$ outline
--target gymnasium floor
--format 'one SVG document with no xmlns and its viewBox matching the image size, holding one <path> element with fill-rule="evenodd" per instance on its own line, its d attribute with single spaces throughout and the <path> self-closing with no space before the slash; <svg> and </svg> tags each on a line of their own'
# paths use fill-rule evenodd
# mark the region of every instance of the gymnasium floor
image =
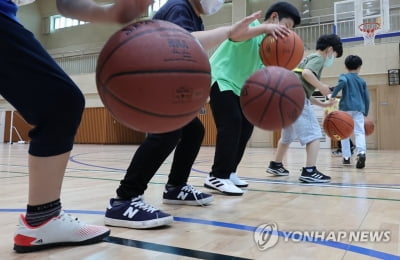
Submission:
<svg viewBox="0 0 400 260">
<path fill-rule="evenodd" d="M 113 259 L 304 259 L 352 259 L 400 259 L 399 239 L 400 201 L 400 151 L 368 151 L 365 169 L 359 170 L 352 166 L 342 166 L 340 157 L 331 157 L 331 149 L 320 150 L 318 167 L 323 172 L 332 176 L 332 184 L 300 184 L 298 179 L 305 157 L 305 149 L 291 149 L 286 159 L 286 166 L 291 172 L 289 177 L 273 177 L 265 172 L 267 164 L 273 157 L 274 149 L 258 148 L 248 148 L 237 173 L 250 183 L 243 197 L 225 196 L 215 193 L 215 202 L 209 206 L 187 206 L 162 204 L 162 194 L 172 157 L 167 160 L 152 180 L 145 195 L 145 200 L 152 205 L 174 215 L 174 222 L 171 226 L 149 230 L 137 230 L 111 227 L 111 235 L 105 242 L 89 246 L 60 248 L 27 254 L 17 254 L 12 250 L 14 233 L 18 214 L 23 213 L 26 206 L 28 177 L 27 173 L 26 156 L 28 144 L 4 144 L 0 145 L 0 223 L 2 227 L 0 234 L 0 259 L 84 259 L 88 260 Z M 115 196 L 115 191 L 137 146 L 129 145 L 76 145 L 71 156 L 63 186 L 62 201 L 66 211 L 89 223 L 102 225 L 104 212 L 110 197 Z M 190 183 L 200 190 L 209 191 L 203 187 L 204 179 L 212 164 L 214 147 L 202 147 L 192 172 Z M 255 230 L 269 230 L 273 233 L 255 233 Z"/>
</svg>

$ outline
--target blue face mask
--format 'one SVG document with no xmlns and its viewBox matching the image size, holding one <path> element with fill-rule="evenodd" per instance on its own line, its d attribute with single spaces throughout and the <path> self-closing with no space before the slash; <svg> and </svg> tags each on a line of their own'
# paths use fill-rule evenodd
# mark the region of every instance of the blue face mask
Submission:
<svg viewBox="0 0 400 260">
<path fill-rule="evenodd" d="M 324 67 L 328 67 L 332 66 L 334 62 L 335 56 L 334 57 L 333 53 L 331 57 L 326 57 L 324 64 Z"/>
</svg>

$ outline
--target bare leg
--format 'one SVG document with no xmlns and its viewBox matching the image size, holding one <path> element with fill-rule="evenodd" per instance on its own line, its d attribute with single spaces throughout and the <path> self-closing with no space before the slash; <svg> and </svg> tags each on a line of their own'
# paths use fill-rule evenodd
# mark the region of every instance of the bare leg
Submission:
<svg viewBox="0 0 400 260">
<path fill-rule="evenodd" d="M 276 150 L 275 160 L 273 161 L 278 162 L 282 162 L 283 160 L 283 158 L 287 152 L 289 148 L 289 145 L 291 144 L 284 144 L 279 141 L 278 143 L 277 152 Z"/>
<path fill-rule="evenodd" d="M 309 167 L 316 166 L 316 162 L 320 146 L 320 139 L 317 139 L 307 144 L 306 145 L 307 159 L 306 163 L 306 167 Z"/>
<path fill-rule="evenodd" d="M 60 155 L 45 157 L 38 157 L 29 155 L 28 159 L 29 167 L 29 192 L 28 205 L 38 205 L 47 203 L 59 199 L 64 175 L 70 153 L 68 152 Z"/>
</svg>

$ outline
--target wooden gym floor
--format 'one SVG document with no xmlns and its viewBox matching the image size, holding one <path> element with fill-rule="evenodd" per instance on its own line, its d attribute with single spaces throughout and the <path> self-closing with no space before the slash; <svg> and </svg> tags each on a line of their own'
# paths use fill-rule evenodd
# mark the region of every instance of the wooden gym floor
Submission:
<svg viewBox="0 0 400 260">
<path fill-rule="evenodd" d="M 400 203 L 400 152 L 370 150 L 367 155 L 366 168 L 361 170 L 355 168 L 353 159 L 353 166 L 342 166 L 340 157 L 331 157 L 331 149 L 320 149 L 318 169 L 332 176 L 331 184 L 301 184 L 298 179 L 305 157 L 305 149 L 291 149 L 285 161 L 290 173 L 289 177 L 273 177 L 265 172 L 268 163 L 273 157 L 275 149 L 259 148 L 248 148 L 237 174 L 251 183 L 242 197 L 225 196 L 215 193 L 214 204 L 207 206 L 162 205 L 162 194 L 172 157 L 170 156 L 152 180 L 144 197 L 148 203 L 173 215 L 174 223 L 170 226 L 148 230 L 138 230 L 112 227 L 111 236 L 105 242 L 89 246 L 56 248 L 35 253 L 23 254 L 14 254 L 12 237 L 16 227 L 17 216 L 26 210 L 28 173 L 26 160 L 28 144 L 2 144 L 0 146 L 0 226 L 0 259 L 94 259 L 227 259 L 352 259 L 400 259 L 399 237 Z M 73 150 L 64 181 L 62 199 L 64 209 L 87 222 L 102 225 L 104 212 L 109 200 L 113 196 L 137 146 L 129 145 L 76 145 Z M 189 182 L 200 190 L 209 191 L 203 187 L 204 179 L 212 164 L 214 147 L 202 147 L 196 162 Z M 255 233 L 257 226 L 273 233 Z"/>
</svg>

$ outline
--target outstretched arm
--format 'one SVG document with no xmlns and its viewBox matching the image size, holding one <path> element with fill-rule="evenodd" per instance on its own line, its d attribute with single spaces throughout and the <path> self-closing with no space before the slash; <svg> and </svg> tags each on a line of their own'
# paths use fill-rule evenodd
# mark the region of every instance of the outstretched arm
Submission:
<svg viewBox="0 0 400 260">
<path fill-rule="evenodd" d="M 234 41 L 244 41 L 252 38 L 260 34 L 265 33 L 273 35 L 274 37 L 283 36 L 288 33 L 288 29 L 285 27 L 280 25 L 266 24 L 262 24 L 258 26 L 253 27 L 249 27 L 250 23 L 252 22 L 261 16 L 261 12 L 259 11 L 244 18 L 231 26 L 227 26 L 221 27 L 215 29 L 204 31 L 197 31 L 192 33 L 200 42 L 205 49 L 210 49 L 217 46 L 227 39 Z"/>
<path fill-rule="evenodd" d="M 115 0 L 114 4 L 106 5 L 101 5 L 92 0 L 57 0 L 57 7 L 61 14 L 68 17 L 90 22 L 118 23 L 123 24 L 129 22 L 138 17 L 147 10 L 148 6 L 152 4 L 155 0 Z"/>
</svg>

